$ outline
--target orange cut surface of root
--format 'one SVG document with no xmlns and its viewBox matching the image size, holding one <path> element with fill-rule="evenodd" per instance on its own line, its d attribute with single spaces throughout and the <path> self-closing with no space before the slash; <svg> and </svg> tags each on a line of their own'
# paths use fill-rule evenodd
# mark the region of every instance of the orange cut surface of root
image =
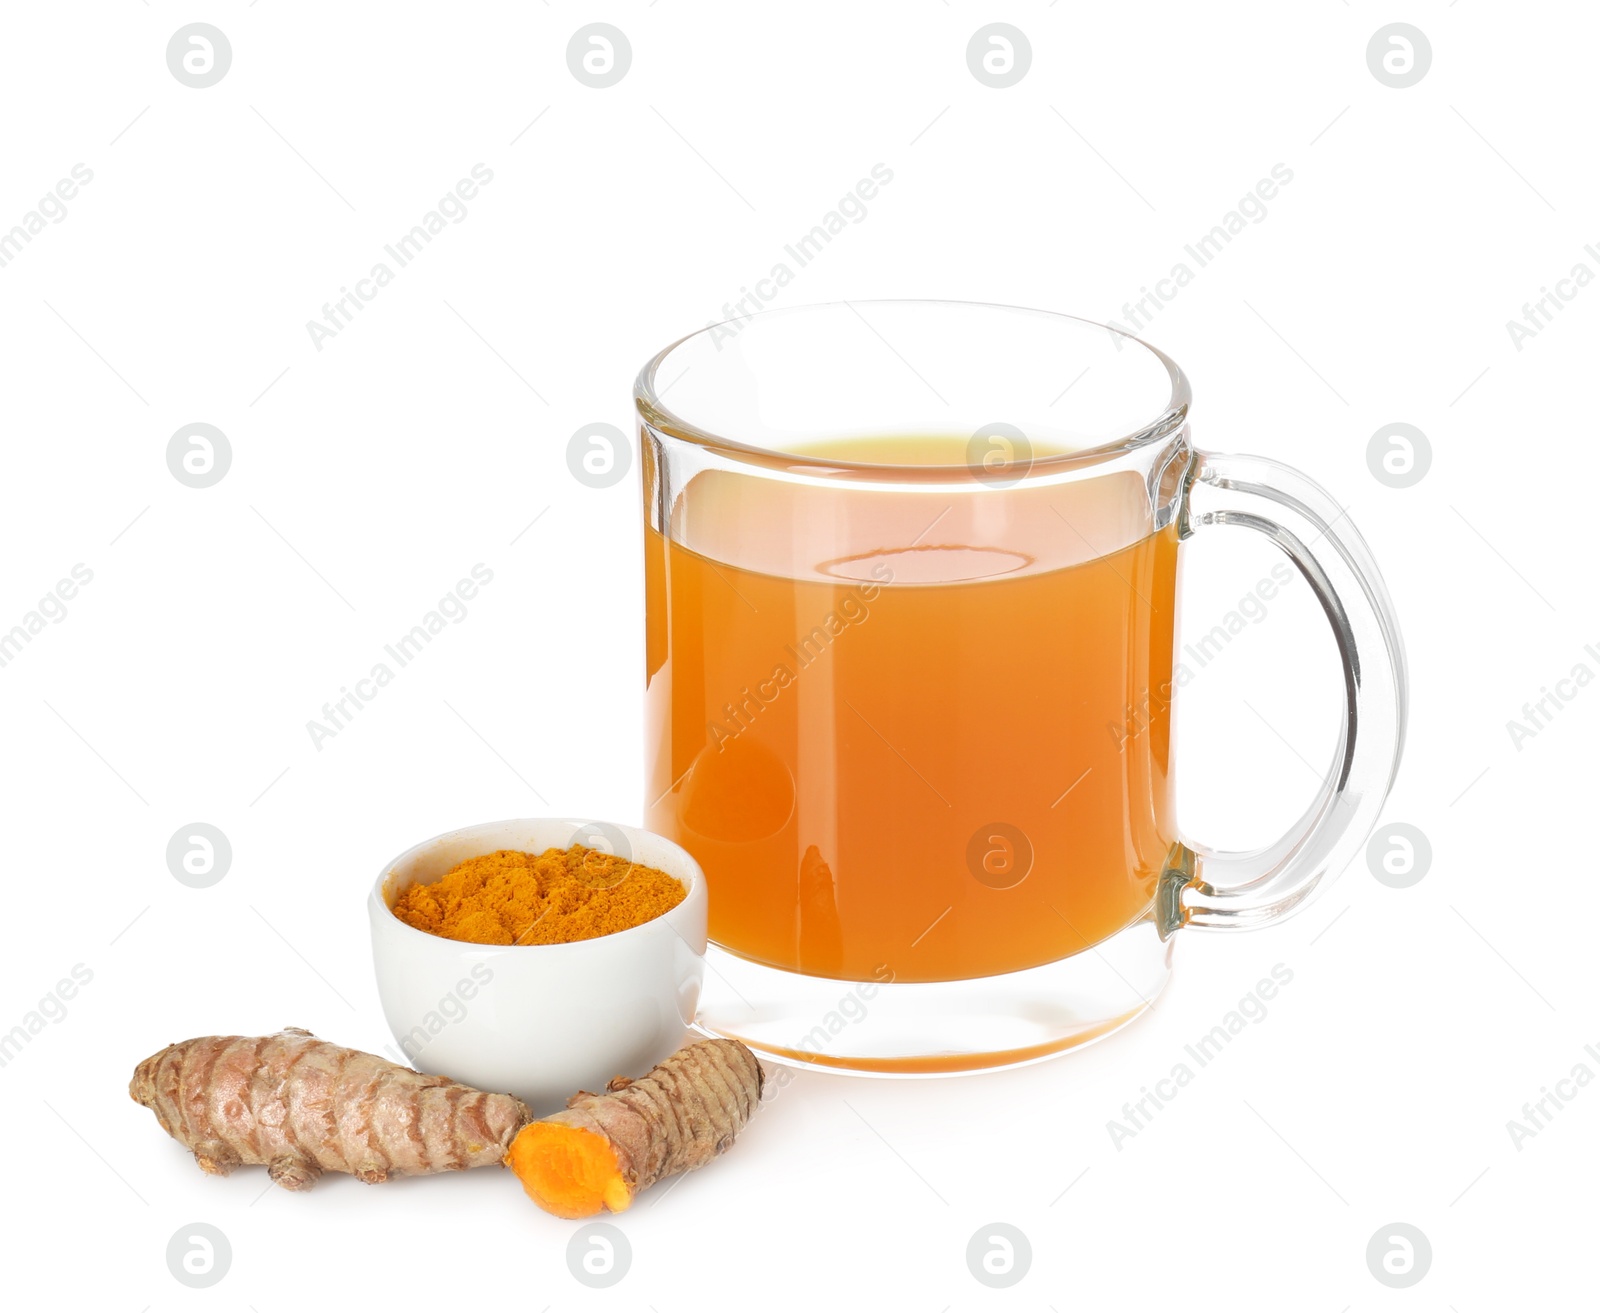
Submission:
<svg viewBox="0 0 1600 1313">
<path fill-rule="evenodd" d="M 605 1211 L 619 1213 L 630 1206 L 634 1194 L 622 1176 L 615 1151 L 604 1136 L 583 1128 L 548 1122 L 534 1122 L 525 1127 L 513 1142 L 506 1160 L 532 1199 L 544 1210 L 562 1218 L 580 1219 Z"/>
</svg>

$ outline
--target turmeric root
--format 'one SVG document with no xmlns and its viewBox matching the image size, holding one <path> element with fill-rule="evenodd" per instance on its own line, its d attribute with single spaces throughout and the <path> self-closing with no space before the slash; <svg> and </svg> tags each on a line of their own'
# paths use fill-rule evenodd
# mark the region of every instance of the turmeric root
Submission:
<svg viewBox="0 0 1600 1313">
<path fill-rule="evenodd" d="M 749 1048 L 734 1040 L 715 1039 L 689 1044 L 637 1080 L 615 1077 L 600 1095 L 582 1092 L 572 1098 L 566 1109 L 520 1129 L 505 1159 L 536 1204 L 559 1217 L 575 1219 L 628 1208 L 637 1194 L 663 1178 L 697 1168 L 728 1148 L 760 1103 L 764 1072 Z"/>
<path fill-rule="evenodd" d="M 202 1171 L 223 1176 L 240 1164 L 267 1165 L 271 1180 L 289 1190 L 308 1190 L 323 1171 L 341 1171 L 375 1184 L 394 1176 L 458 1170 L 502 1162 L 508 1144 L 532 1114 L 515 1096 L 480 1092 L 440 1076 L 424 1075 L 373 1055 L 318 1040 L 304 1029 L 289 1028 L 267 1037 L 212 1036 L 171 1045 L 139 1063 L 129 1087 L 131 1098 L 154 1112 L 163 1129 L 191 1151 Z"/>
</svg>

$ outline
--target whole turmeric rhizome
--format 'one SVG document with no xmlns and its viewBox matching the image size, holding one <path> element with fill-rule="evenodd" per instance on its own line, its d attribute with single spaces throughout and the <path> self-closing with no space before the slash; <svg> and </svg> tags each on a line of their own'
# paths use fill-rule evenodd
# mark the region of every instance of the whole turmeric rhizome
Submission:
<svg viewBox="0 0 1600 1313">
<path fill-rule="evenodd" d="M 516 1173 L 530 1197 L 548 1211 L 569 1219 L 625 1210 L 639 1192 L 666 1177 L 701 1167 L 729 1147 L 759 1105 L 764 1077 L 750 1049 L 734 1040 L 708 1039 L 684 1047 L 639 1079 L 614 1078 L 602 1095 L 579 1093 L 563 1111 L 536 1122 L 519 1098 L 488 1093 L 318 1039 L 303 1029 L 289 1028 L 267 1037 L 211 1036 L 171 1045 L 139 1063 L 128 1090 L 133 1100 L 152 1110 L 165 1131 L 189 1150 L 206 1173 L 226 1175 L 238 1164 L 267 1165 L 271 1179 L 288 1190 L 308 1190 L 324 1170 L 349 1173 L 370 1184 L 396 1176 L 458 1170 L 504 1162 Z"/>
</svg>

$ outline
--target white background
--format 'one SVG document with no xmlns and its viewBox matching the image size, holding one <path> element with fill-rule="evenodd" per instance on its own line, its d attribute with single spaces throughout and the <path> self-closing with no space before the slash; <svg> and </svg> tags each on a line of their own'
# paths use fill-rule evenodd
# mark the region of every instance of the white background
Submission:
<svg viewBox="0 0 1600 1313">
<path fill-rule="evenodd" d="M 9 1219 L 0 1246 L 7 1297 L 133 1310 L 503 1302 L 522 1308 L 850 1307 L 1484 1309 L 1592 1302 L 1592 1181 L 1600 1092 L 1590 1085 L 1518 1149 L 1506 1123 L 1600 1044 L 1588 906 L 1596 685 L 1518 751 L 1505 725 L 1600 643 L 1588 549 L 1592 366 L 1600 290 L 1585 289 L 1520 352 L 1504 326 L 1600 242 L 1593 158 L 1595 15 L 1583 7 L 1400 3 L 1103 6 L 1078 3 L 344 5 L 119 3 L 7 6 L 0 49 L 1 231 L 83 162 L 94 179 L 0 271 L 5 430 L 0 628 L 10 628 L 80 562 L 94 578 L 0 673 L 7 864 L 0 1031 L 19 1023 L 80 962 L 94 977 L 0 1072 Z M 1113 318 L 1280 162 L 1294 181 L 1147 329 L 1194 378 L 1198 443 L 1288 460 L 1328 485 L 1381 560 L 1404 624 L 1415 685 L 1410 744 L 1388 811 L 1432 840 L 1432 869 L 1409 890 L 1379 885 L 1362 859 L 1303 917 L 1256 936 L 1183 936 L 1175 981 L 1151 1015 L 1082 1054 L 1001 1075 L 915 1083 L 804 1074 L 763 1110 L 731 1155 L 619 1217 L 634 1257 L 618 1286 L 590 1291 L 568 1274 L 570 1224 L 540 1214 L 498 1170 L 370 1187 L 331 1177 L 306 1196 L 269 1190 L 259 1168 L 208 1179 L 124 1092 L 135 1061 L 174 1039 L 300 1026 L 365 1049 L 388 1043 L 371 976 L 363 896 L 386 859 L 432 832 L 511 814 L 640 817 L 642 629 L 637 477 L 594 491 L 568 474 L 566 439 L 590 421 L 630 427 L 628 385 L 655 348 L 713 319 L 880 161 L 895 179 L 776 302 L 921 295 L 1026 304 Z M 1335 676 L 1320 614 L 1297 590 L 1201 674 L 1180 705 L 1184 824 L 1210 844 L 1266 842 L 1299 813 L 1333 740 Z M 304 727 L 478 561 L 495 573 L 468 613 L 319 752 Z M 1119 1150 L 1106 1126 L 1279 962 L 1295 973 L 1267 1013 Z M 304 327 L 480 161 L 494 182 L 320 352 Z M 1191 546 L 1184 624 L 1207 630 L 1272 563 L 1250 542 Z M 222 1228 L 234 1254 L 222 1284 L 191 1292 L 167 1272 L 168 1237 L 195 1220 Z M 233 865 L 212 889 L 183 888 L 166 869 L 168 837 L 198 819 L 227 833 Z M 1023 1229 L 1034 1256 L 1021 1284 L 991 1292 L 967 1272 L 968 1238 L 997 1220 Z M 1423 1229 L 1434 1256 L 1422 1284 L 1392 1291 L 1368 1273 L 1368 1238 L 1397 1220 Z M 568 73 L 567 39 L 592 20 L 622 28 L 634 59 L 620 84 L 595 91 Z M 1024 30 L 1034 61 L 1019 85 L 995 91 L 968 73 L 967 40 L 991 20 Z M 196 91 L 168 72 L 167 39 L 191 20 L 220 26 L 234 50 L 225 78 Z M 1365 60 L 1371 34 L 1398 19 L 1427 32 L 1433 65 L 1410 89 L 1382 86 Z M 1398 420 L 1429 435 L 1433 466 L 1413 488 L 1386 488 L 1367 469 L 1368 438 Z M 233 465 L 213 488 L 185 488 L 167 470 L 168 438 L 192 421 L 224 430 Z"/>
</svg>

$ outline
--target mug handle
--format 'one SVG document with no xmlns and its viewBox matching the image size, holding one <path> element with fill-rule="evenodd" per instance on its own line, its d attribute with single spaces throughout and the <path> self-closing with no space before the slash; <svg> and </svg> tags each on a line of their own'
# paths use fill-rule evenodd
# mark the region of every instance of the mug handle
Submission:
<svg viewBox="0 0 1600 1313">
<path fill-rule="evenodd" d="M 1212 525 L 1238 525 L 1261 532 L 1286 553 L 1313 590 L 1330 622 L 1343 666 L 1346 705 L 1331 769 L 1305 813 L 1279 841 L 1254 851 L 1226 852 L 1181 842 L 1175 845 L 1158 892 L 1158 922 L 1163 938 L 1184 925 L 1212 929 L 1253 929 L 1279 921 L 1307 905 L 1350 861 L 1371 832 L 1396 773 L 1404 743 L 1408 698 L 1406 661 L 1395 612 L 1370 550 L 1332 497 L 1304 475 L 1278 462 L 1254 456 L 1196 453 L 1178 512 L 1180 540 Z"/>
</svg>

